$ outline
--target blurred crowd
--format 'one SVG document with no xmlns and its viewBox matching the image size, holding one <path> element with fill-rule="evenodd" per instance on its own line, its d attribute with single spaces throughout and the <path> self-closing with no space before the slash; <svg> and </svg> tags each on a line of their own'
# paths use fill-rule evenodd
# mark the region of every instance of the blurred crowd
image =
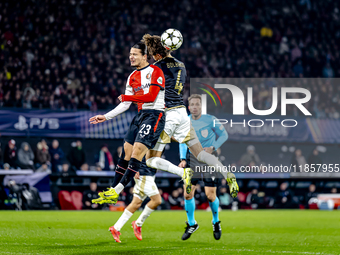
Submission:
<svg viewBox="0 0 340 255">
<path fill-rule="evenodd" d="M 235 200 L 229 194 L 229 189 L 225 180 L 221 178 L 217 191 L 217 195 L 220 202 L 220 209 L 229 209 L 233 210 L 244 209 L 267 209 L 271 208 L 282 209 L 316 209 L 325 207 L 318 199 L 318 194 L 338 194 L 338 189 L 339 185 L 335 182 L 330 181 L 326 183 L 318 181 L 314 183 L 310 181 L 281 181 L 269 180 L 260 182 L 256 180 L 249 180 L 242 188 Z M 120 195 L 117 204 L 111 208 L 107 205 L 92 204 L 91 200 L 99 197 L 98 192 L 103 190 L 97 186 L 97 181 L 92 181 L 88 187 L 82 192 L 73 188 L 71 191 L 63 190 L 59 191 L 53 202 L 54 209 L 85 209 L 122 211 L 133 200 L 133 187 L 126 188 Z M 26 183 L 18 184 L 11 180 L 5 187 L 0 185 L 0 209 L 15 209 L 19 210 L 44 209 L 38 190 Z M 183 189 L 180 185 L 177 185 L 166 188 L 158 188 L 163 201 L 157 209 L 160 210 L 180 210 L 184 209 L 184 198 Z M 195 200 L 196 208 L 202 210 L 210 210 L 209 204 L 204 189 L 203 182 L 196 185 Z M 148 203 L 149 197 L 143 202 L 143 206 Z"/>
<path fill-rule="evenodd" d="M 312 1 L 308 0 L 292 1 L 221 1 L 195 0 L 174 1 L 166 0 L 159 2 L 143 0 L 139 1 L 126 1 L 108 0 L 92 2 L 87 0 L 39 1 L 13 1 L 5 0 L 0 2 L 0 106 L 5 107 L 17 107 L 29 109 L 83 110 L 111 109 L 118 103 L 117 96 L 124 92 L 125 81 L 131 71 L 128 60 L 129 48 L 146 33 L 159 34 L 167 28 L 174 27 L 180 30 L 184 37 L 183 46 L 173 54 L 184 62 L 188 71 L 188 77 L 322 77 L 327 78 L 340 77 L 339 45 L 340 35 L 340 15 L 337 1 Z M 308 109 L 317 113 L 317 117 L 339 118 L 340 106 L 339 87 L 332 83 L 312 86 L 312 93 L 316 98 L 313 104 L 308 105 Z M 258 109 L 265 109 L 270 95 L 270 85 L 264 84 L 257 99 Z M 189 79 L 185 86 L 189 89 Z M 187 88 L 185 97 L 189 96 Z"/>
<path fill-rule="evenodd" d="M 63 149 L 59 145 L 59 141 L 55 138 L 50 145 L 43 139 L 32 148 L 30 144 L 26 142 L 22 142 L 19 146 L 14 139 L 10 139 L 6 145 L 2 154 L 0 142 L 0 169 L 8 170 L 11 169 L 31 169 L 35 172 L 62 173 L 61 174 L 66 176 L 74 173 L 78 170 L 87 171 L 91 170 L 94 171 L 113 171 L 117 163 L 122 151 L 122 146 L 118 147 L 115 153 L 112 155 L 108 148 L 108 145 L 104 144 L 95 155 L 93 155 L 95 164 L 90 166 L 86 157 L 82 144 L 80 140 L 71 143 L 65 154 Z"/>
</svg>

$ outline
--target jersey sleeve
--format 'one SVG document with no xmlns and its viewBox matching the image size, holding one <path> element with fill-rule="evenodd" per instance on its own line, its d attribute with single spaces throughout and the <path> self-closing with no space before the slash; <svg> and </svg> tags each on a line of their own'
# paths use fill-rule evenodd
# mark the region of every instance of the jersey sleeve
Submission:
<svg viewBox="0 0 340 255">
<path fill-rule="evenodd" d="M 163 71 L 158 67 L 156 65 L 152 74 L 151 81 L 151 86 L 158 86 L 162 91 L 165 87 L 165 79 Z"/>
<path fill-rule="evenodd" d="M 108 120 L 112 119 L 115 117 L 126 111 L 130 106 L 132 102 L 121 102 L 118 106 L 109 112 L 105 114 L 104 115 L 107 121 Z M 132 88 L 129 83 L 130 82 L 130 78 L 132 74 L 131 73 L 127 80 L 125 92 L 126 95 L 134 95 L 133 89 Z"/>
<path fill-rule="evenodd" d="M 132 86 L 130 84 L 130 78 L 132 74 L 128 77 L 128 78 L 127 80 L 125 92 L 125 95 L 134 95 L 134 92 Z"/>
<path fill-rule="evenodd" d="M 155 86 L 151 87 L 150 88 L 149 93 L 141 95 L 122 95 L 122 102 L 131 101 L 131 102 L 144 103 L 154 102 L 160 90 L 160 88 Z"/>
<path fill-rule="evenodd" d="M 211 128 L 215 133 L 218 137 L 214 143 L 213 142 L 213 146 L 217 149 L 225 142 L 226 142 L 228 138 L 228 134 L 223 125 L 224 124 L 221 124 L 217 118 L 213 117 L 212 120 L 213 120 L 211 126 L 212 124 Z"/>
</svg>

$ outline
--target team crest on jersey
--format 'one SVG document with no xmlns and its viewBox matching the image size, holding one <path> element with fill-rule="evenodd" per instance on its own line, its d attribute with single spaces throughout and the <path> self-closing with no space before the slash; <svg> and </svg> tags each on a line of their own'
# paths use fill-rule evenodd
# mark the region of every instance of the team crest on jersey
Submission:
<svg viewBox="0 0 340 255">
<path fill-rule="evenodd" d="M 146 76 L 147 79 L 151 79 L 151 73 L 148 73 Z"/>
<path fill-rule="evenodd" d="M 161 84 L 162 84 L 163 78 L 161 77 L 160 76 L 157 80 L 158 83 Z"/>
<path fill-rule="evenodd" d="M 201 129 L 201 134 L 205 139 L 208 135 L 208 130 L 206 129 L 202 130 Z"/>
</svg>

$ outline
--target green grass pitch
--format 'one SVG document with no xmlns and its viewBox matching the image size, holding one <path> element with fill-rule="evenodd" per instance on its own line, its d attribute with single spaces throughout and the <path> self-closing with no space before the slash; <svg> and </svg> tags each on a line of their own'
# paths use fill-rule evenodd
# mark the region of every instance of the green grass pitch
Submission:
<svg viewBox="0 0 340 255">
<path fill-rule="evenodd" d="M 186 216 L 184 211 L 157 211 L 152 214 L 143 226 L 143 240 L 139 241 L 135 238 L 131 225 L 131 221 L 137 219 L 140 212 L 136 213 L 121 231 L 121 244 L 115 243 L 107 227 L 114 224 L 120 215 L 120 212 L 99 211 L 28 211 L 24 212 L 6 211 L 0 211 L 0 254 L 187 254 L 308 254 L 340 254 L 340 211 L 270 210 L 247 211 L 243 210 L 234 212 L 226 210 L 220 213 L 223 234 L 221 240 L 217 241 L 213 238 L 210 212 L 196 211 L 196 218 L 201 228 L 186 241 L 181 240 L 185 224 Z"/>
</svg>

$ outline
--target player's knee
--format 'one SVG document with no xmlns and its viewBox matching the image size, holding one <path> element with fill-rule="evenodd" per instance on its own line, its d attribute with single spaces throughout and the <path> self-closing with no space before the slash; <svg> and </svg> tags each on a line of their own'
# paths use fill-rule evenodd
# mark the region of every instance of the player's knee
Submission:
<svg viewBox="0 0 340 255">
<path fill-rule="evenodd" d="M 148 167 L 152 167 L 151 164 L 154 157 L 152 157 L 146 160 L 146 164 Z"/>
<path fill-rule="evenodd" d="M 141 206 L 143 201 L 139 199 L 140 200 L 135 201 L 134 204 L 135 206 L 140 207 Z"/>
<path fill-rule="evenodd" d="M 190 194 L 187 194 L 185 191 L 184 196 L 185 200 L 191 200 L 193 198 L 194 194 L 192 191 Z"/>
<path fill-rule="evenodd" d="M 207 198 L 209 201 L 210 202 L 211 202 L 215 201 L 216 197 L 216 194 L 214 192 L 210 192 L 206 194 Z"/>
<path fill-rule="evenodd" d="M 203 150 L 199 152 L 197 156 L 197 159 L 201 162 L 205 162 L 205 157 L 207 154 L 208 153 Z"/>
<path fill-rule="evenodd" d="M 156 196 L 153 196 L 151 199 L 152 203 L 153 201 L 154 207 L 155 207 L 159 206 L 162 202 L 162 199 L 160 195 Z"/>
<path fill-rule="evenodd" d="M 157 206 L 161 205 L 162 201 L 162 199 L 160 195 L 155 201 L 155 203 Z"/>
</svg>

